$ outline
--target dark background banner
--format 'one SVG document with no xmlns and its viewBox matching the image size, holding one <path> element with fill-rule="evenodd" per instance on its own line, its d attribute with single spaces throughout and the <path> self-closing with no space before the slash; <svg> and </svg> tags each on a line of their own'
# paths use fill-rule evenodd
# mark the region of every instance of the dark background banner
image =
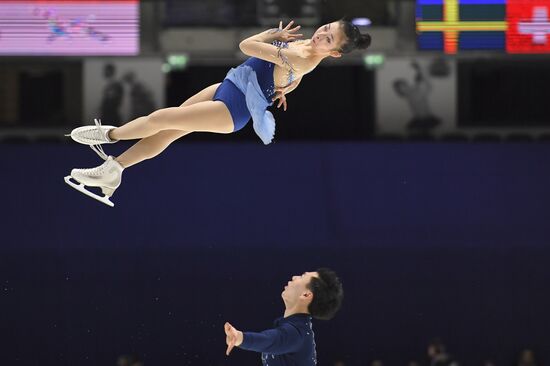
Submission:
<svg viewBox="0 0 550 366">
<path fill-rule="evenodd" d="M 223 323 L 226 319 L 243 330 L 259 330 L 269 327 L 273 318 L 282 315 L 281 290 L 292 275 L 324 265 L 337 269 L 343 280 L 347 297 L 340 313 L 330 322 L 315 322 L 320 364 L 327 365 L 340 357 L 357 366 L 379 357 L 389 364 L 403 364 L 411 359 L 424 361 L 427 340 L 439 335 L 464 364 L 475 364 L 488 357 L 503 365 L 524 347 L 534 347 L 542 360 L 550 357 L 544 343 L 550 321 L 549 269 L 550 145 L 374 144 L 343 143 L 305 144 L 240 144 L 229 142 L 174 144 L 162 156 L 125 171 L 122 185 L 113 197 L 116 207 L 111 209 L 71 189 L 61 179 L 74 167 L 96 166 L 99 158 L 85 147 L 70 145 L 0 145 L 3 203 L 0 257 L 0 287 L 2 365 L 113 365 L 118 354 L 138 352 L 148 364 L 164 364 L 177 359 L 183 364 L 226 365 L 260 364 L 259 356 L 239 350 L 225 361 Z M 121 151 L 124 145 L 107 146 L 108 152 Z"/>
</svg>

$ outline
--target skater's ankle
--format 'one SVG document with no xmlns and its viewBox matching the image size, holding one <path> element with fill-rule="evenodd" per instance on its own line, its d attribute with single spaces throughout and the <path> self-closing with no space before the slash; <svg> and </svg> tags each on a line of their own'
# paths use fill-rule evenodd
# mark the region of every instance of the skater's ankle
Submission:
<svg viewBox="0 0 550 366">
<path fill-rule="evenodd" d="M 122 169 L 126 169 L 126 166 L 120 161 L 119 160 L 117 157 L 113 157 L 113 160 L 119 164 L 122 168 Z"/>
<path fill-rule="evenodd" d="M 116 128 L 113 128 L 107 131 L 107 136 L 109 140 L 114 141 L 118 141 L 119 139 L 114 136 L 114 131 L 118 128 L 114 127 Z"/>
</svg>

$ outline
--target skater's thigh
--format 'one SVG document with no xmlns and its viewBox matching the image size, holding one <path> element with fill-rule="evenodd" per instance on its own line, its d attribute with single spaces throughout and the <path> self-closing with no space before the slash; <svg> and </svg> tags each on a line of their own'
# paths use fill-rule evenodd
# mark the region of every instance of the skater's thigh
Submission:
<svg viewBox="0 0 550 366">
<path fill-rule="evenodd" d="M 148 138 L 154 143 L 163 144 L 167 145 L 176 140 L 190 133 L 190 131 L 174 130 L 164 130 Z M 189 98 L 179 107 L 183 107 L 191 105 L 205 101 L 211 101 L 217 89 L 221 83 L 217 83 L 206 88 Z"/>
<path fill-rule="evenodd" d="M 190 131 L 174 130 L 164 130 L 146 138 L 148 142 L 153 144 L 161 148 L 165 148 L 166 147 L 176 140 L 191 133 Z"/>
<path fill-rule="evenodd" d="M 221 83 L 217 83 L 217 84 L 212 85 L 202 90 L 196 94 L 186 100 L 180 107 L 184 107 L 187 106 L 201 102 L 207 101 L 211 101 L 217 89 Z"/>
<path fill-rule="evenodd" d="M 166 108 L 158 110 L 149 115 L 150 122 L 161 126 L 163 130 L 181 129 L 183 131 L 203 132 L 226 133 L 230 133 L 234 131 L 234 126 L 232 117 L 229 111 L 223 102 L 219 101 L 206 101 L 183 107 Z"/>
</svg>

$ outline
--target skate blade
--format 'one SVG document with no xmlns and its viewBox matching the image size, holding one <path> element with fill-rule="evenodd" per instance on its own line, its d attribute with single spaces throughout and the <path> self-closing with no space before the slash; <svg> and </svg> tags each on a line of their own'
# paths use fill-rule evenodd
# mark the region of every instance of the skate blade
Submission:
<svg viewBox="0 0 550 366">
<path fill-rule="evenodd" d="M 109 197 L 105 196 L 100 196 L 95 194 L 91 192 L 86 189 L 84 184 L 79 183 L 77 184 L 70 180 L 73 179 L 75 179 L 70 176 L 71 175 L 64 177 L 65 182 L 72 187 L 77 190 L 84 194 L 101 202 L 111 207 L 115 207 L 113 202 L 109 200 Z"/>
</svg>

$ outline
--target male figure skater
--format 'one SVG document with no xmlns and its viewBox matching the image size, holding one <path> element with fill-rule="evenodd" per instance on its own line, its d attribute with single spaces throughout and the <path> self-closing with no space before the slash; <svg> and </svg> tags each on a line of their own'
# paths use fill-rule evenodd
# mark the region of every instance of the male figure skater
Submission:
<svg viewBox="0 0 550 366">
<path fill-rule="evenodd" d="M 313 366 L 317 364 L 314 335 L 311 320 L 313 318 L 325 320 L 331 319 L 339 309 L 343 298 L 343 287 L 335 272 L 327 268 L 321 268 L 313 272 L 306 272 L 299 276 L 293 276 L 281 295 L 285 305 L 284 316 L 275 320 L 275 328 L 258 333 L 239 331 L 229 323 L 225 323 L 226 342 L 227 346 L 226 355 L 230 353 L 235 346 L 243 349 L 262 353 L 262 362 L 264 366 L 292 365 Z"/>
</svg>

